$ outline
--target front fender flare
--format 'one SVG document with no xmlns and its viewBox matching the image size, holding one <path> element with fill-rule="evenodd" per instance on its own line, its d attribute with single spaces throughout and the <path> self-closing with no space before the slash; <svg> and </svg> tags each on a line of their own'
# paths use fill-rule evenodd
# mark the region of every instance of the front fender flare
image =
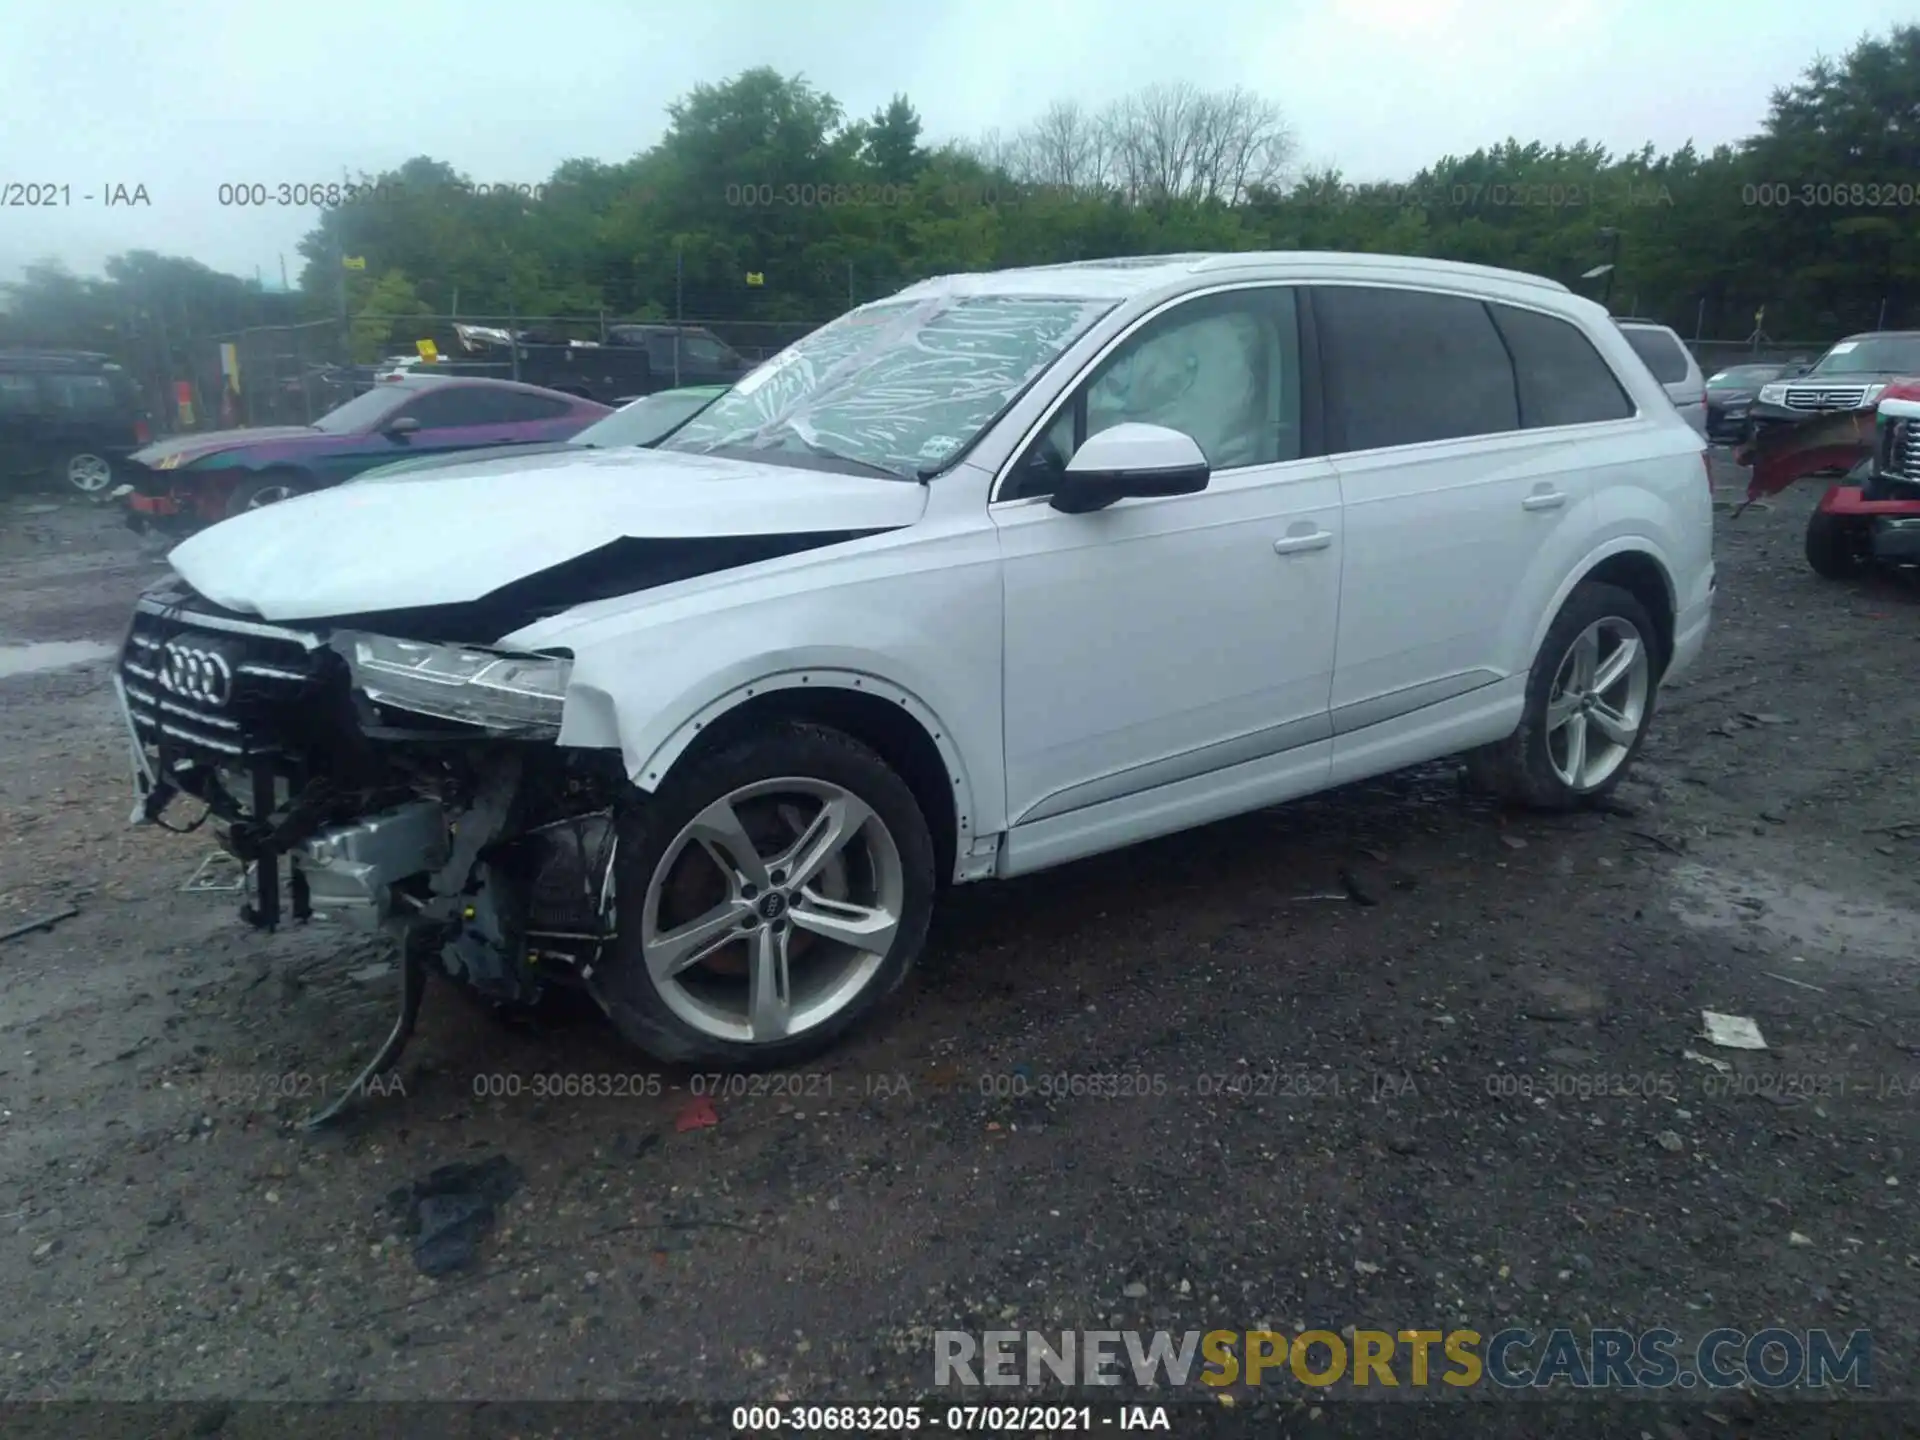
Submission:
<svg viewBox="0 0 1920 1440">
<path fill-rule="evenodd" d="M 947 725 L 927 703 L 909 689 L 871 673 L 830 667 L 806 667 L 777 672 L 730 688 L 687 717 L 629 771 L 635 787 L 646 793 L 653 793 L 704 730 L 733 709 L 767 693 L 790 690 L 845 690 L 873 695 L 900 707 L 924 730 L 938 752 L 951 782 L 956 824 L 956 856 L 966 856 L 975 837 L 976 805 L 972 778 Z"/>
</svg>

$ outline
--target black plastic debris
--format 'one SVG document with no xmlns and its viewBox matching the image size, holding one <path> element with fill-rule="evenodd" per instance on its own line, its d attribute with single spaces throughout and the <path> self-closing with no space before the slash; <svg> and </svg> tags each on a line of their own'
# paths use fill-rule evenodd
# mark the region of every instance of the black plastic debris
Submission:
<svg viewBox="0 0 1920 1440">
<path fill-rule="evenodd" d="M 413 1256 L 419 1272 L 437 1278 L 469 1267 L 477 1260 L 479 1243 L 494 1226 L 499 1208 L 519 1189 L 522 1177 L 517 1167 L 504 1155 L 473 1163 L 457 1162 L 436 1168 L 425 1179 L 392 1191 L 387 1198 L 390 1211 L 403 1222 L 405 1234 L 414 1239 Z"/>
</svg>

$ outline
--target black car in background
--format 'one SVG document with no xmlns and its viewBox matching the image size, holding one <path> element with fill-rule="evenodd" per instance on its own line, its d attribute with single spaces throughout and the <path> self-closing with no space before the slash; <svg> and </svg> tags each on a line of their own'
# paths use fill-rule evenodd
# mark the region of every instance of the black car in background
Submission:
<svg viewBox="0 0 1920 1440">
<path fill-rule="evenodd" d="M 1722 444 L 1737 444 L 1745 438 L 1749 412 L 1762 386 L 1771 381 L 1803 374 L 1807 363 L 1762 362 L 1730 366 L 1711 375 L 1706 381 L 1707 429 L 1709 441 Z"/>
<path fill-rule="evenodd" d="M 77 492 L 103 498 L 114 486 L 117 471 L 132 453 L 153 439 L 150 418 L 137 383 L 106 355 L 89 352 L 0 349 L 0 482 L 36 475 Z"/>
</svg>

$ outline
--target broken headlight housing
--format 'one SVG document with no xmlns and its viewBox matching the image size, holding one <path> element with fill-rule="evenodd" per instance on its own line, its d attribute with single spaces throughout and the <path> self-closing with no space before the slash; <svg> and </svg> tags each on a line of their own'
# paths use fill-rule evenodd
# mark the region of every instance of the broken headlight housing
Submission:
<svg viewBox="0 0 1920 1440">
<path fill-rule="evenodd" d="M 516 735 L 550 737 L 558 734 L 572 660 L 569 656 L 548 654 L 511 654 L 477 647 L 441 645 L 358 632 L 338 633 L 330 643 L 348 662 L 354 685 L 376 704 Z"/>
</svg>

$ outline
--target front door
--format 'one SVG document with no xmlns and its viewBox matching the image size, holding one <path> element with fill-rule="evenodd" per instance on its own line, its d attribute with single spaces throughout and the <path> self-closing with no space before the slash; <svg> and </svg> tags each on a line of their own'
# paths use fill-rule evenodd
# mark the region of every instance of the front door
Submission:
<svg viewBox="0 0 1920 1440">
<path fill-rule="evenodd" d="M 1005 593 L 1005 739 L 1008 815 L 1017 827 L 1129 799 L 1143 806 L 1154 791 L 1235 767 L 1269 765 L 1287 754 L 1324 772 L 1343 542 L 1338 479 L 1327 460 L 1303 457 L 1299 336 L 1292 289 L 1253 286 L 1180 301 L 1136 329 L 1066 400 L 1008 475 L 990 513 L 1000 533 Z M 1045 498 L 1067 459 L 1089 435 L 1126 420 L 1166 425 L 1194 437 L 1213 466 L 1209 487 L 1195 495 L 1122 500 L 1104 511 L 1075 515 L 1054 511 Z"/>
</svg>

